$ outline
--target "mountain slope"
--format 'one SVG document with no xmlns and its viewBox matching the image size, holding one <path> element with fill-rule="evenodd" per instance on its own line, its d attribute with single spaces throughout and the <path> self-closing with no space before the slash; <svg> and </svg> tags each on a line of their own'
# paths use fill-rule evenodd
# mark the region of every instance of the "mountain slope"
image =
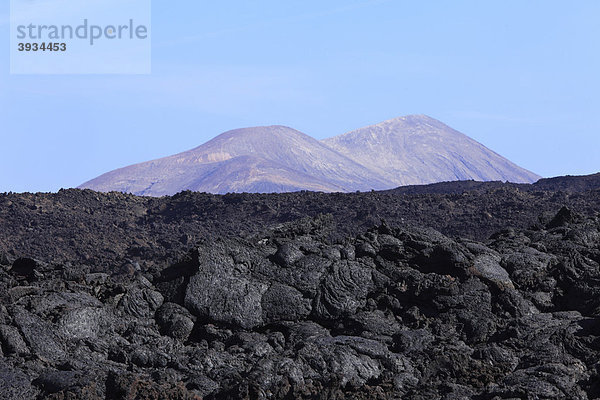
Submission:
<svg viewBox="0 0 600 400">
<path fill-rule="evenodd" d="M 214 193 L 241 192 L 273 192 L 307 190 L 331 192 L 390 188 L 393 184 L 361 165 L 340 154 L 314 139 L 300 132 L 284 126 L 269 126 L 233 130 L 222 134 L 197 148 L 175 155 L 114 170 L 85 183 L 79 187 L 103 191 L 120 191 L 143 195 L 157 196 L 173 194 L 183 190 L 204 191 Z"/>
<path fill-rule="evenodd" d="M 322 141 L 333 149 L 376 172 L 385 179 L 393 182 L 396 186 L 431 183 L 444 181 L 467 180 L 487 181 L 494 180 L 529 183 L 538 180 L 539 176 L 518 166 L 465 135 L 432 118 L 421 115 L 412 115 L 386 121 Z"/>
<path fill-rule="evenodd" d="M 80 186 L 98 191 L 118 191 L 151 196 L 171 195 L 184 190 L 215 193 L 242 192 L 289 192 L 303 190 L 330 192 L 343 192 L 388 189 L 399 186 L 461 180 L 527 182 L 537 181 L 538 176 L 521 168 L 459 132 L 430 117 L 422 116 L 408 116 L 386 121 L 320 142 L 296 130 L 282 126 L 270 126 L 239 129 L 226 132 L 194 149 L 168 157 L 129 166 L 106 173 Z"/>
</svg>

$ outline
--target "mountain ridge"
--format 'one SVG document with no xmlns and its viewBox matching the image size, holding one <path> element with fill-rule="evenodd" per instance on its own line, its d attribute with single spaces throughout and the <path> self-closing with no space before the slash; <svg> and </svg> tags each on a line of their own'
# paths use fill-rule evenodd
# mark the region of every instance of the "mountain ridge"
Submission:
<svg viewBox="0 0 600 400">
<path fill-rule="evenodd" d="M 359 163 L 366 165 L 399 186 L 431 183 L 454 180 L 466 180 L 471 179 L 483 181 L 495 180 L 510 181 L 518 183 L 532 183 L 541 177 L 520 167 L 464 134 L 433 118 L 425 115 L 411 115 L 391 119 L 324 140 L 329 146 Z M 431 149 L 435 150 L 433 157 Z"/>
<path fill-rule="evenodd" d="M 171 195 L 184 190 L 202 191 L 212 193 L 245 192 L 277 192 L 307 190 L 329 192 L 343 192 L 390 189 L 401 185 L 433 183 L 439 181 L 473 179 L 480 180 L 501 180 L 532 183 L 538 176 L 519 167 L 463 134 L 426 115 L 412 115 L 393 119 L 320 141 L 304 133 L 283 125 L 262 126 L 236 129 L 225 132 L 197 147 L 174 155 L 132 165 L 110 171 L 79 186 L 99 191 L 118 191 L 151 196 Z M 427 149 L 415 151 L 415 143 L 406 145 L 412 136 Z M 418 155 L 417 159 L 405 154 L 408 150 Z M 440 137 L 439 143 L 431 142 L 431 137 Z M 458 141 L 460 145 L 452 147 L 453 141 Z M 466 147 L 461 153 L 460 144 Z M 449 154 L 446 147 L 452 150 Z"/>
<path fill-rule="evenodd" d="M 266 192 L 312 190 L 329 192 L 340 191 L 353 191 L 361 188 L 382 189 L 390 184 L 363 166 L 334 151 L 314 138 L 291 128 L 280 125 L 237 129 L 225 132 L 197 147 L 174 155 L 132 165 L 109 172 L 83 184 L 79 188 L 89 188 L 101 191 L 122 191 L 136 194 L 157 196 L 173 194 L 183 190 L 205 191 L 212 193 L 220 193 L 261 190 Z M 238 177 L 246 175 L 252 178 L 246 184 L 239 181 Z M 220 168 L 237 170 L 237 176 L 228 174 Z M 229 175 L 229 181 L 210 177 Z M 243 160 L 251 161 L 244 167 Z"/>
</svg>

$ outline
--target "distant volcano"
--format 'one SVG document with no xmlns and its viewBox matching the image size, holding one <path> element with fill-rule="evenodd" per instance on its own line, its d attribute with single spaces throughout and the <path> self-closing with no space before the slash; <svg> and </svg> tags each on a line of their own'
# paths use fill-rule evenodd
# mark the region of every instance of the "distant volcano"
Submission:
<svg viewBox="0 0 600 400">
<path fill-rule="evenodd" d="M 381 177 L 393 182 L 396 186 L 425 184 L 446 181 L 466 180 L 487 181 L 507 181 L 517 183 L 533 183 L 541 177 L 518 166 L 465 135 L 430 117 L 422 115 L 412 115 L 386 121 L 322 141 L 335 150 L 374 171 Z"/>
<path fill-rule="evenodd" d="M 229 131 L 194 149 L 168 157 L 129 166 L 106 173 L 79 186 L 99 191 L 118 191 L 151 196 L 171 195 L 184 190 L 218 193 L 237 192 L 284 192 L 304 190 L 331 192 L 340 192 L 387 189 L 402 185 L 471 179 L 481 181 L 498 180 L 514 182 L 534 182 L 540 177 L 521 168 L 459 132 L 430 117 L 422 116 L 408 116 L 387 121 L 319 142 L 309 136 L 288 127 L 278 126 L 247 128 Z"/>
</svg>

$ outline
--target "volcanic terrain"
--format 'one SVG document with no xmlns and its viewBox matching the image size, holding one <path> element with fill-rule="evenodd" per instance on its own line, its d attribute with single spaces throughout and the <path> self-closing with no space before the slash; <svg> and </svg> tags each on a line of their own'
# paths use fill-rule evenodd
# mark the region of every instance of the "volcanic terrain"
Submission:
<svg viewBox="0 0 600 400">
<path fill-rule="evenodd" d="M 600 176 L 547 178 L 532 185 L 466 181 L 364 193 L 207 194 L 184 192 L 172 197 L 155 198 L 84 190 L 63 190 L 54 194 L 0 194 L 0 397 L 10 399 L 302 399 L 600 399 Z"/>
</svg>

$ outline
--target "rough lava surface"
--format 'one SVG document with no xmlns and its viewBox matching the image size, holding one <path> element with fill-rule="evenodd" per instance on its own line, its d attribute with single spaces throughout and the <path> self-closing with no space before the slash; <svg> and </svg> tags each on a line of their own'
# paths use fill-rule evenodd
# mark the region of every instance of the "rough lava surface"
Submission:
<svg viewBox="0 0 600 400">
<path fill-rule="evenodd" d="M 136 236 L 138 253 L 122 254 L 122 243 L 113 243 L 114 254 L 99 248 L 98 255 L 57 229 L 59 220 L 83 234 L 102 236 L 102 232 L 119 231 L 113 220 L 82 220 L 71 200 L 83 207 L 85 214 L 103 213 L 119 216 L 119 201 L 143 218 L 148 212 L 146 199 L 122 195 L 102 195 L 87 191 L 66 191 L 53 195 L 0 195 L 0 236 L 3 252 L 0 256 L 0 397 L 14 399 L 270 399 L 400 399 L 600 399 L 600 222 L 598 190 L 588 181 L 563 179 L 545 184 L 562 184 L 560 191 L 501 185 L 492 189 L 470 189 L 457 194 L 368 194 L 395 203 L 410 199 L 424 211 L 456 196 L 486 198 L 499 208 L 486 210 L 491 214 L 505 207 L 536 213 L 535 222 L 526 227 L 509 223 L 489 236 L 484 228 L 471 235 L 443 234 L 413 216 L 412 223 L 396 219 L 388 208 L 389 221 L 376 223 L 343 221 L 345 214 L 321 213 L 268 224 L 247 219 L 255 229 L 211 231 L 195 240 L 178 237 L 187 252 L 165 240 L 162 251 L 145 251 L 144 241 L 158 247 L 160 237 L 196 214 L 193 193 L 161 201 L 179 211 L 138 231 L 130 219 L 130 236 Z M 88 258 L 63 250 L 52 253 L 51 243 L 28 247 L 26 236 L 40 237 L 46 232 L 58 246 L 65 241 Z M 487 223 L 467 207 L 462 215 L 465 231 Z M 296 206 L 304 202 L 315 202 L 314 194 L 299 192 Z M 232 198 L 240 211 L 246 207 L 242 196 Z M 523 207 L 537 197 L 535 212 Z M 158 239 L 138 233 L 155 229 Z M 96 207 L 86 203 L 89 196 L 98 196 Z M 368 200 L 355 193 L 357 205 Z M 520 206 L 518 196 L 528 198 Z"/>
</svg>

